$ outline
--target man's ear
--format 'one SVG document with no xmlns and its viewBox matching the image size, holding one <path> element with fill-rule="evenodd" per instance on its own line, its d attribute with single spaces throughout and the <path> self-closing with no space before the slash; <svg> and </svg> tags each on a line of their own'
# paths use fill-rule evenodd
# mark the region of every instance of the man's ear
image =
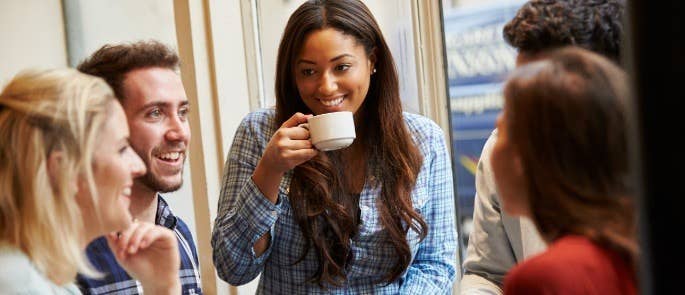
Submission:
<svg viewBox="0 0 685 295">
<path fill-rule="evenodd" d="M 66 160 L 62 151 L 51 151 L 48 156 L 46 166 L 47 164 L 47 170 L 51 185 L 53 189 L 57 189 L 59 184 L 55 182 L 59 179 L 59 175 L 62 173 L 64 160 Z M 74 192 L 78 191 L 77 178 L 69 179 L 68 185 L 70 186 L 70 190 Z"/>
</svg>

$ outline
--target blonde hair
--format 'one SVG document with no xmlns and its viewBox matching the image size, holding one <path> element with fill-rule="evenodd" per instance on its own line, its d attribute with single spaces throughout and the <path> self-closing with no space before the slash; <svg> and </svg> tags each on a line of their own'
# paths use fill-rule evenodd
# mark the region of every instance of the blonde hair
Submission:
<svg viewBox="0 0 685 295">
<path fill-rule="evenodd" d="M 25 253 L 36 267 L 54 282 L 61 284 L 73 281 L 77 272 L 97 276 L 84 255 L 85 230 L 81 212 L 76 200 L 74 183 L 79 176 L 85 177 L 91 192 L 96 193 L 92 171 L 92 158 L 97 135 L 108 118 L 108 103 L 115 100 L 112 91 L 102 79 L 83 74 L 73 69 L 43 71 L 29 70 L 16 75 L 0 93 L 0 189 L 0 244 L 18 248 Z M 59 172 L 50 177 L 47 167 L 47 159 L 53 151 L 60 154 L 57 168 Z"/>
</svg>

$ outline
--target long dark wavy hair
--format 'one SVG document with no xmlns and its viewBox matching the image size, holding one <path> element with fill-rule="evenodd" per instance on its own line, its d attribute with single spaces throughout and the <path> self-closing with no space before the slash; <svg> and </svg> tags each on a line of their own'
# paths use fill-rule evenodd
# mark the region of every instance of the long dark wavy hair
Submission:
<svg viewBox="0 0 685 295">
<path fill-rule="evenodd" d="M 582 235 L 619 253 L 630 266 L 634 267 L 638 249 L 636 238 L 636 220 L 633 197 L 633 189 L 630 185 L 631 168 L 629 163 L 626 119 L 629 95 L 626 75 L 620 68 L 604 57 L 580 48 L 569 47 L 547 53 L 545 60 L 529 64 L 514 71 L 504 89 L 506 116 L 505 123 L 509 132 L 509 138 L 520 154 L 525 174 L 531 216 L 540 233 L 546 241 L 550 242 L 569 234 Z"/>
<path fill-rule="evenodd" d="M 290 17 L 281 40 L 278 52 L 275 89 L 276 97 L 276 122 L 280 125 L 297 112 L 312 113 L 302 100 L 296 86 L 294 65 L 306 37 L 314 31 L 331 28 L 354 38 L 365 50 L 368 57 L 375 52 L 377 72 L 371 76 L 369 89 L 364 102 L 355 115 L 355 120 L 363 120 L 363 126 L 357 125 L 358 144 L 363 144 L 367 166 L 361 171 L 368 175 L 372 172 L 382 186 L 381 193 L 376 203 L 381 222 L 387 235 L 387 240 L 395 249 L 397 260 L 394 266 L 382 280 L 389 283 L 397 279 L 411 263 L 410 247 L 406 239 L 409 229 L 418 233 L 421 239 L 425 238 L 429 228 L 423 218 L 412 206 L 411 193 L 415 185 L 423 160 L 404 123 L 398 85 L 398 78 L 392 55 L 372 14 L 364 4 L 356 0 L 311 0 L 300 6 Z M 298 262 L 302 260 L 313 245 L 320 266 L 310 280 L 322 286 L 326 284 L 339 285 L 346 279 L 346 268 L 352 260 L 350 240 L 359 230 L 358 197 L 349 184 L 351 180 L 342 170 L 338 152 L 321 152 L 318 156 L 294 169 L 289 195 L 295 218 L 299 225 L 306 241 L 304 251 Z"/>
</svg>

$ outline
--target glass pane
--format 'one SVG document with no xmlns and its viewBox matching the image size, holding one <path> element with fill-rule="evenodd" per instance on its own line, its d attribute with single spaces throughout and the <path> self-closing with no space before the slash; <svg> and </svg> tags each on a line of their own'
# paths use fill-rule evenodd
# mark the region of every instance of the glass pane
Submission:
<svg viewBox="0 0 685 295">
<path fill-rule="evenodd" d="M 419 113 L 419 106 L 414 53 L 411 8 L 411 2 L 404 0 L 365 0 L 364 2 L 374 15 L 393 54 L 400 78 L 400 93 L 406 111 Z M 265 99 L 266 107 L 275 105 L 274 83 L 276 66 L 277 49 L 284 29 L 290 14 L 305 1 L 277 0 L 257 1 L 259 30 L 258 34 L 260 40 Z"/>
<path fill-rule="evenodd" d="M 502 34 L 503 25 L 513 17 L 518 9 L 524 2 L 520 0 L 496 1 L 443 0 L 445 43 L 446 50 L 449 102 L 451 118 L 453 158 L 453 167 L 456 178 L 456 188 L 461 228 L 460 232 L 465 246 L 472 227 L 472 220 L 475 191 L 475 174 L 482 147 L 494 128 L 496 116 L 501 109 L 503 101 L 501 95 L 502 82 L 515 63 L 516 52 L 503 41 Z"/>
</svg>

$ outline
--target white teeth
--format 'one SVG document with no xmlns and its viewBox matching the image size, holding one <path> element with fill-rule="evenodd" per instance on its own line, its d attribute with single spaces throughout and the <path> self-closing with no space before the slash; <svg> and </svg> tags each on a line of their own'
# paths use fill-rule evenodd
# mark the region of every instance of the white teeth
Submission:
<svg viewBox="0 0 685 295">
<path fill-rule="evenodd" d="M 131 194 L 131 189 L 130 187 L 128 188 L 124 188 L 122 192 L 123 195 L 126 196 L 130 196 Z"/>
<path fill-rule="evenodd" d="M 181 154 L 180 152 L 171 152 L 169 153 L 164 153 L 158 156 L 162 159 L 169 160 L 175 160 L 179 159 L 179 158 Z"/>
<path fill-rule="evenodd" d="M 344 99 L 344 97 L 339 97 L 341 98 L 330 100 L 320 100 L 321 103 L 326 106 L 336 106 L 342 103 Z"/>
</svg>

